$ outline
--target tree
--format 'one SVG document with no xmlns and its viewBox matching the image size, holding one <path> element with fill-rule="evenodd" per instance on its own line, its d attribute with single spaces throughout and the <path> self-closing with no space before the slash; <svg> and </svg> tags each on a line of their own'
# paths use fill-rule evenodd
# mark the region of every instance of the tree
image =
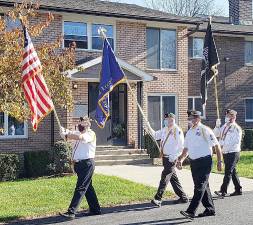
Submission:
<svg viewBox="0 0 253 225">
<path fill-rule="evenodd" d="M 147 6 L 153 9 L 164 11 L 173 14 L 177 15 L 182 16 L 194 17 L 204 15 L 221 15 L 224 10 L 220 8 L 218 10 L 215 5 L 215 1 L 213 0 L 145 0 Z"/>
<path fill-rule="evenodd" d="M 63 72 L 69 69 L 73 69 L 75 66 L 75 52 L 74 45 L 64 50 L 61 49 L 62 38 L 61 37 L 56 41 L 52 43 L 44 43 L 35 41 L 50 24 L 53 19 L 54 19 L 52 14 L 48 14 L 44 21 L 38 12 L 39 4 L 33 5 L 23 1 L 21 4 L 15 4 L 13 9 L 5 13 L 5 15 L 0 18 L 0 112 L 4 112 L 17 119 L 22 120 L 30 118 L 30 110 L 28 105 L 25 100 L 21 83 L 22 77 L 22 59 L 24 42 L 24 38 L 22 26 L 17 27 L 13 29 L 8 29 L 8 21 L 22 21 L 22 24 L 26 26 L 35 46 L 35 48 L 43 67 L 42 72 L 45 79 L 54 103 L 54 104 L 71 110 L 73 101 L 71 92 L 70 83 Z M 38 21 L 35 25 L 34 21 Z"/>
</svg>

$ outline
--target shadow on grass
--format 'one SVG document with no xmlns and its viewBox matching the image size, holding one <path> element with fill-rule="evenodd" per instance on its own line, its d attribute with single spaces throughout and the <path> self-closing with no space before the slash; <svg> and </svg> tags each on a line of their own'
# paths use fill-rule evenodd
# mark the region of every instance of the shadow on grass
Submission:
<svg viewBox="0 0 253 225">
<path fill-rule="evenodd" d="M 0 220 L 5 221 L 6 221 L 6 224 L 13 225 L 35 225 L 39 224 L 43 225 L 48 224 L 59 223 L 67 221 L 67 219 L 57 215 L 53 215 L 55 216 L 50 216 L 42 218 L 38 218 L 25 220 L 26 219 L 19 220 L 18 217 L 10 217 L 0 218 Z M 136 212 L 140 211 L 149 210 L 156 208 L 155 206 L 154 206 L 150 203 L 141 203 L 139 204 L 133 204 L 129 205 L 117 206 L 105 208 L 102 209 L 102 213 L 105 214 L 128 212 L 132 211 Z M 86 216 L 87 212 L 86 211 L 82 211 L 76 215 L 76 219 L 80 219 Z M 170 205 L 174 204 L 174 201 L 166 201 L 165 200 L 164 205 Z M 7 221 L 11 221 L 9 222 L 7 224 Z"/>
</svg>

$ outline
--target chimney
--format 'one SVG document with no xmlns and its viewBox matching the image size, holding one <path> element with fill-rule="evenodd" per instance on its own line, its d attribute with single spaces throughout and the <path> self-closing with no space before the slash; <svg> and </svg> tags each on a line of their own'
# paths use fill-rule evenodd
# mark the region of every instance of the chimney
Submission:
<svg viewBox="0 0 253 225">
<path fill-rule="evenodd" d="M 229 13 L 230 23 L 237 25 L 241 24 L 242 25 L 252 25 L 252 0 L 229 0 Z"/>
</svg>

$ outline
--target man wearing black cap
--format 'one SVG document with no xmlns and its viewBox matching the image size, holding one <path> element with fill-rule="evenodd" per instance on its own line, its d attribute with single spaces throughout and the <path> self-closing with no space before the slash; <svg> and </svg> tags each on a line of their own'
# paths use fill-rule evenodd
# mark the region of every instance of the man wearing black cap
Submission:
<svg viewBox="0 0 253 225">
<path fill-rule="evenodd" d="M 236 122 L 237 111 L 229 109 L 226 111 L 225 124 L 220 128 L 218 119 L 216 122 L 216 127 L 214 130 L 216 135 L 219 139 L 222 150 L 225 167 L 225 173 L 223 181 L 219 191 L 215 191 L 215 194 L 222 197 L 226 196 L 228 186 L 232 178 L 234 184 L 235 190 L 230 196 L 242 195 L 242 188 L 240 184 L 239 178 L 236 171 L 236 166 L 239 160 L 240 156 L 241 146 L 242 134 L 242 130 Z"/>
<path fill-rule="evenodd" d="M 168 182 L 170 182 L 175 192 L 180 198 L 174 203 L 188 203 L 188 198 L 183 190 L 178 178 L 175 170 L 176 162 L 178 157 L 181 153 L 183 148 L 184 138 L 183 132 L 181 128 L 175 123 L 175 115 L 172 113 L 166 113 L 164 116 L 164 128 L 158 131 L 154 131 L 148 123 L 148 127 L 150 131 L 156 140 L 161 140 L 161 146 L 160 150 L 162 154 L 162 160 L 164 168 L 162 172 L 161 177 L 160 183 L 156 194 L 151 202 L 153 204 L 160 207 L 162 202 L 162 197 L 165 190 L 167 186 Z"/>
<path fill-rule="evenodd" d="M 64 213 L 59 214 L 70 219 L 74 219 L 75 215 L 83 197 L 85 196 L 87 200 L 89 207 L 89 211 L 88 215 L 100 215 L 101 211 L 97 196 L 92 184 L 92 177 L 94 173 L 95 168 L 95 164 L 94 157 L 95 159 L 96 141 L 96 136 L 94 132 L 90 128 L 91 125 L 90 120 L 87 116 L 85 117 L 81 117 L 78 126 L 78 131 L 71 131 L 62 127 L 61 126 L 60 133 L 61 137 L 71 139 L 76 141 L 73 150 L 72 156 L 72 160 L 74 164 L 74 170 L 78 177 L 76 186 L 72 200 L 69 206 L 68 211 Z"/>
<path fill-rule="evenodd" d="M 182 163 L 189 154 L 191 170 L 194 184 L 194 194 L 191 203 L 186 211 L 179 212 L 186 217 L 190 219 L 194 219 L 198 206 L 201 201 L 205 208 L 204 212 L 199 214 L 199 217 L 210 216 L 215 216 L 215 210 L 213 201 L 208 182 L 212 167 L 212 151 L 215 147 L 218 161 L 217 168 L 220 172 L 222 168 L 221 154 L 221 150 L 218 141 L 215 136 L 213 132 L 210 128 L 206 126 L 201 123 L 201 112 L 197 111 L 192 111 L 189 118 L 192 122 L 192 127 L 188 131 L 185 138 L 184 148 L 182 154 L 179 156 L 177 166 L 180 170 L 182 167 Z"/>
</svg>

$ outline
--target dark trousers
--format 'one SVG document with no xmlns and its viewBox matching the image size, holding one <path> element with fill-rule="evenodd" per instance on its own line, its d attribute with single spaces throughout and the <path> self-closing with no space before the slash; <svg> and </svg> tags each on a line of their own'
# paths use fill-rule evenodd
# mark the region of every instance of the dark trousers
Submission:
<svg viewBox="0 0 253 225">
<path fill-rule="evenodd" d="M 209 176 L 211 172 L 212 166 L 212 158 L 211 156 L 207 156 L 194 160 L 190 160 L 191 169 L 194 185 L 194 194 L 191 202 L 187 210 L 187 212 L 195 214 L 200 202 L 202 202 L 203 206 L 209 211 L 215 212 L 214 204 L 213 201 L 210 189 L 208 179 L 209 181 Z"/>
<path fill-rule="evenodd" d="M 164 192 L 166 189 L 168 182 L 170 181 L 171 184 L 175 193 L 181 198 L 185 199 L 187 197 L 183 190 L 176 173 L 175 168 L 175 164 L 174 162 L 170 162 L 168 158 L 163 157 L 163 160 L 162 158 L 164 168 L 161 175 L 161 178 L 157 193 L 156 192 L 155 199 L 160 200 L 162 199 L 162 196 Z"/>
<path fill-rule="evenodd" d="M 223 181 L 223 183 L 221 186 L 220 191 L 226 193 L 227 193 L 227 189 L 229 184 L 231 180 L 231 177 L 235 187 L 235 191 L 240 192 L 242 188 L 240 184 L 239 178 L 237 174 L 236 167 L 237 164 L 240 158 L 240 153 L 238 152 L 234 152 L 232 153 L 223 154 L 223 156 L 225 167 L 225 173 Z"/>
<path fill-rule="evenodd" d="M 76 213 L 76 212 L 83 197 L 84 196 L 86 197 L 89 207 L 90 212 L 94 212 L 95 213 L 100 212 L 100 206 L 94 189 L 92 185 L 92 177 L 94 172 L 95 166 L 95 164 L 94 159 L 87 159 L 78 162 L 74 164 L 74 171 L 76 172 L 77 176 L 78 177 L 76 186 L 72 200 L 68 209 L 68 212 L 72 213 Z"/>
</svg>

